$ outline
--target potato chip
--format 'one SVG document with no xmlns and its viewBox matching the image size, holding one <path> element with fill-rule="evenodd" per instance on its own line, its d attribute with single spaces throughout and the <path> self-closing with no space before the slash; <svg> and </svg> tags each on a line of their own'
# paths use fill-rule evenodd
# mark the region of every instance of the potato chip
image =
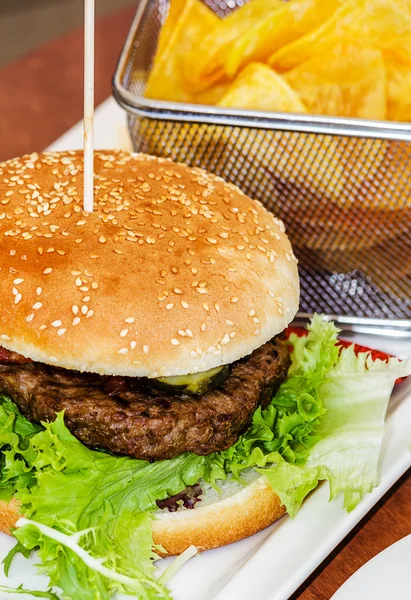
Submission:
<svg viewBox="0 0 411 600">
<path fill-rule="evenodd" d="M 281 76 L 275 73 L 272 69 L 261 63 L 252 63 L 243 69 L 229 88 L 218 104 L 219 106 L 226 107 L 260 110 L 282 111 L 302 113 L 307 112 L 297 93 L 291 88 Z"/>
<path fill-rule="evenodd" d="M 323 52 L 285 74 L 284 78 L 299 94 L 309 113 L 313 114 L 374 119 L 386 119 L 386 71 L 381 51 L 373 49 L 351 46 L 341 44 L 327 49 L 325 61 Z"/>
<path fill-rule="evenodd" d="M 212 87 L 199 93 L 195 95 L 193 102 L 200 104 L 209 105 L 215 105 L 219 102 L 226 92 L 230 86 L 230 82 L 224 82 L 222 83 L 218 83 Z"/>
<path fill-rule="evenodd" d="M 161 100 L 166 100 L 180 102 L 195 102 L 195 93 L 187 86 L 183 77 L 183 63 L 185 55 L 190 51 L 195 44 L 220 22 L 219 18 L 200 0 L 185 0 L 183 9 L 180 11 L 181 6 L 172 12 L 170 7 L 170 17 L 175 21 L 175 25 L 167 44 L 163 41 L 161 45 L 162 53 L 157 55 L 147 83 L 145 93 L 146 97 Z"/>
<path fill-rule="evenodd" d="M 411 64 L 403 64 L 390 61 L 386 63 L 387 67 L 388 89 L 388 96 L 387 119 L 395 121 L 411 122 Z"/>
<path fill-rule="evenodd" d="M 386 53 L 404 54 L 410 55 L 411 49 L 408 43 L 411 35 L 411 0 L 398 0 L 391 2 L 384 0 L 347 0 L 340 8 L 336 10 L 333 16 L 320 27 L 274 53 L 268 60 L 268 64 L 280 73 L 294 68 L 316 55 L 322 54 L 325 58 L 329 48 L 333 45 L 343 42 L 349 44 L 362 44 L 367 47 L 375 47 Z"/>
<path fill-rule="evenodd" d="M 174 30 L 183 11 L 186 4 L 186 0 L 171 0 L 169 7 L 169 11 L 165 22 L 160 30 L 155 60 L 157 61 L 166 49 L 171 38 Z"/>
<path fill-rule="evenodd" d="M 251 62 L 265 62 L 277 50 L 283 46 L 290 43 L 319 26 L 323 22 L 333 15 L 334 11 L 346 0 L 297 0 L 286 3 L 276 11 L 269 13 L 263 18 L 250 25 L 245 33 L 231 43 L 226 59 L 225 70 L 228 77 L 233 78 L 242 67 Z"/>
<path fill-rule="evenodd" d="M 187 81 L 197 92 L 201 91 L 227 78 L 225 72 L 226 57 L 232 44 L 254 24 L 265 19 L 284 6 L 283 0 L 254 0 L 237 9 L 227 17 L 220 20 L 217 26 L 206 35 L 197 39 L 195 46 L 186 56 L 184 73 Z"/>
</svg>

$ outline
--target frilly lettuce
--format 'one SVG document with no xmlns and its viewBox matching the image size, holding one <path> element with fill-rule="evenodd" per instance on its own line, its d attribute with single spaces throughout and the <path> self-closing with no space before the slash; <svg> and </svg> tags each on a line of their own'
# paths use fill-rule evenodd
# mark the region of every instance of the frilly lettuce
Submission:
<svg viewBox="0 0 411 600">
<path fill-rule="evenodd" d="M 7 500 L 13 496 L 19 501 L 23 515 L 39 525 L 26 525 L 13 532 L 19 543 L 14 552 L 37 549 L 41 560 L 41 570 L 47 573 L 52 585 L 59 585 L 66 599 L 107 600 L 116 589 L 148 600 L 169 598 L 168 590 L 154 579 L 154 554 L 150 523 L 156 500 L 179 492 L 200 479 L 204 470 L 204 458 L 191 454 L 184 454 L 171 461 L 151 463 L 90 450 L 73 437 L 65 426 L 63 414 L 59 414 L 55 422 L 46 424 L 41 428 L 28 422 L 9 399 L 3 397 L 0 407 L 0 498 Z M 107 570 L 127 578 L 128 586 L 114 575 L 111 579 L 90 568 L 72 547 L 63 545 L 41 531 L 41 526 L 52 528 L 71 538 L 86 530 L 81 539 L 81 546 L 91 557 L 102 561 Z"/>
<path fill-rule="evenodd" d="M 339 350 L 337 343 L 338 330 L 332 323 L 323 321 L 317 314 L 308 326 L 308 336 L 302 337 L 292 334 L 289 341 L 293 348 L 291 356 L 292 362 L 287 379 L 281 386 L 266 410 L 258 409 L 254 414 L 251 428 L 228 450 L 212 455 L 207 461 L 206 477 L 213 483 L 218 479 L 223 479 L 228 472 L 237 477 L 244 468 L 263 467 L 271 463 L 275 463 L 282 459 L 292 464 L 303 464 L 307 458 L 312 447 L 322 438 L 317 429 L 326 411 L 318 391 L 328 373 L 338 360 Z"/>
<path fill-rule="evenodd" d="M 339 493 L 343 494 L 345 508 L 349 511 L 353 510 L 361 500 L 364 494 L 370 492 L 378 483 L 378 466 L 384 431 L 384 421 L 388 404 L 396 379 L 411 375 L 411 360 L 402 362 L 392 357 L 388 362 L 378 360 L 373 361 L 368 352 L 356 355 L 352 346 L 342 350 L 334 367 L 330 369 L 318 386 L 317 393 L 325 412 L 313 431 L 318 440 L 309 451 L 302 464 L 291 464 L 282 456 L 277 465 L 270 469 L 261 470 L 268 478 L 274 490 L 278 494 L 290 515 L 294 515 L 309 492 L 316 487 L 320 480 L 328 480 L 330 487 L 330 499 L 334 499 Z"/>
</svg>

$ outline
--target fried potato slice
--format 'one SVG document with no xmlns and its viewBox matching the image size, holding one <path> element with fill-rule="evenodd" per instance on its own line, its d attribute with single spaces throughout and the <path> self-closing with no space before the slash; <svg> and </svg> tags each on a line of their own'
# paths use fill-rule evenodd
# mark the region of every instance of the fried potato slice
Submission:
<svg viewBox="0 0 411 600">
<path fill-rule="evenodd" d="M 391 2 L 384 0 L 347 0 L 341 7 L 337 9 L 332 17 L 321 26 L 277 51 L 269 59 L 267 63 L 280 73 L 292 69 L 316 55 L 322 54 L 325 58 L 329 47 L 340 43 L 353 44 L 362 44 L 368 47 L 374 47 L 386 53 L 404 56 L 411 54 L 411 48 L 409 44 L 411 32 L 411 0 L 398 0 Z"/>
<path fill-rule="evenodd" d="M 395 121 L 411 122 L 411 63 L 401 63 L 390 60 L 385 62 L 387 66 L 388 94 L 387 119 Z"/>
<path fill-rule="evenodd" d="M 186 0 L 171 0 L 169 7 L 169 11 L 166 19 L 160 30 L 156 54 L 156 60 L 160 59 L 159 58 L 166 49 L 171 38 L 174 30 L 180 18 L 186 4 Z"/>
<path fill-rule="evenodd" d="M 225 107 L 277 111 L 294 112 L 303 113 L 307 112 L 297 93 L 293 90 L 281 76 L 275 73 L 272 69 L 261 63 L 251 63 L 243 69 L 229 88 L 218 104 L 218 106 Z"/>
<path fill-rule="evenodd" d="M 343 4 L 346 0 L 296 0 L 282 4 L 284 5 L 274 12 L 268 12 L 266 16 L 252 23 L 242 35 L 233 41 L 228 51 L 224 68 L 227 76 L 233 78 L 239 71 L 243 67 L 251 62 L 266 62 L 274 52 L 316 28 L 333 15 L 336 9 Z"/>
<path fill-rule="evenodd" d="M 184 7 L 178 4 L 173 12 L 170 7 L 169 17 L 174 28 L 167 42 L 163 40 L 160 44 L 154 63 L 147 82 L 145 96 L 149 98 L 179 102 L 196 102 L 196 95 L 191 87 L 186 85 L 183 75 L 184 58 L 188 52 L 221 21 L 201 0 L 184 0 Z M 164 26 L 168 28 L 167 21 Z"/>
<path fill-rule="evenodd" d="M 373 119 L 385 119 L 387 98 L 386 89 L 386 69 L 381 51 L 373 49 L 341 44 L 326 49 L 326 61 L 322 53 L 301 64 L 296 68 L 284 74 L 284 78 L 288 83 L 299 94 L 309 113 L 321 115 L 364 118 Z"/>
<path fill-rule="evenodd" d="M 184 72 L 186 80 L 194 90 L 198 92 L 211 87 L 216 83 L 227 79 L 225 64 L 232 44 L 242 35 L 259 22 L 265 20 L 284 6 L 284 0 L 254 0 L 237 9 L 225 18 L 219 20 L 218 24 L 203 37 L 198 37 L 195 45 L 187 54 L 185 59 Z"/>
<path fill-rule="evenodd" d="M 231 83 L 227 81 L 228 82 L 217 83 L 212 87 L 196 94 L 194 96 L 193 102 L 198 104 L 211 105 L 216 105 L 221 99 L 227 91 Z"/>
</svg>

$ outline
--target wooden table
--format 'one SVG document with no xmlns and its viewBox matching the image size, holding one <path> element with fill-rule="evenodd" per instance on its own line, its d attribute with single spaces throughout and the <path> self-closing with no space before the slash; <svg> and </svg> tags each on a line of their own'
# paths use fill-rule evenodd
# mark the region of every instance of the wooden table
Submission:
<svg viewBox="0 0 411 600">
<path fill-rule="evenodd" d="M 40 48 L 36 51 L 0 70 L 0 160 L 44 148 L 80 119 L 83 107 L 82 76 L 83 32 L 78 30 Z M 293 597 L 293 600 L 328 600 L 349 576 L 369 559 L 388 546 L 411 532 L 411 471 L 409 471 L 322 565 L 317 570 Z M 133 10 L 127 9 L 99 19 L 96 30 L 96 104 L 100 103 L 110 94 L 111 78 L 133 14 Z"/>
</svg>

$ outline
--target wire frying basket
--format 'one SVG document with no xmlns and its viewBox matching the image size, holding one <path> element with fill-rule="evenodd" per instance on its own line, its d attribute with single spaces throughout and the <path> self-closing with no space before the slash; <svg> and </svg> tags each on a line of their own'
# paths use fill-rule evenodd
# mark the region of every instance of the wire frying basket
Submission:
<svg viewBox="0 0 411 600">
<path fill-rule="evenodd" d="M 249 196 L 260 201 L 284 221 L 300 265 L 302 314 L 320 312 L 334 317 L 347 328 L 411 337 L 411 125 L 397 123 L 250 111 L 151 100 L 144 98 L 144 89 L 154 58 L 159 32 L 168 10 L 169 0 L 140 0 L 135 18 L 121 56 L 113 82 L 114 96 L 129 113 L 129 130 L 136 151 L 163 156 L 211 171 L 236 184 Z M 229 0 L 207 0 L 207 4 L 221 15 L 228 13 L 234 3 Z"/>
</svg>

